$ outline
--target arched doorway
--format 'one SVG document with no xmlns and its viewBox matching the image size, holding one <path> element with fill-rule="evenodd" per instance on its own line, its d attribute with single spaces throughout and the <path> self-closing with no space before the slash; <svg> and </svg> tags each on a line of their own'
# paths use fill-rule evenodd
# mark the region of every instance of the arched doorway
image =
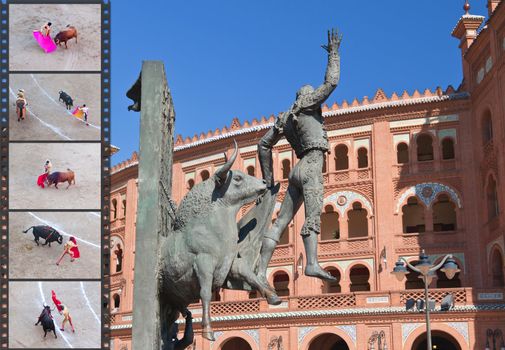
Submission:
<svg viewBox="0 0 505 350">
<path fill-rule="evenodd" d="M 462 350 L 461 346 L 458 344 L 457 340 L 447 333 L 440 331 L 432 331 L 432 345 L 433 349 L 448 350 Z M 412 350 L 427 350 L 427 340 L 426 333 L 422 333 L 413 343 Z"/>
<path fill-rule="evenodd" d="M 252 350 L 251 346 L 248 343 L 248 342 L 241 338 L 237 337 L 233 337 L 228 340 L 222 345 L 220 349 L 223 350 Z"/>
<path fill-rule="evenodd" d="M 318 336 L 312 340 L 307 350 L 349 350 L 349 346 L 347 344 L 342 338 L 335 334 L 331 333 L 325 333 Z"/>
</svg>

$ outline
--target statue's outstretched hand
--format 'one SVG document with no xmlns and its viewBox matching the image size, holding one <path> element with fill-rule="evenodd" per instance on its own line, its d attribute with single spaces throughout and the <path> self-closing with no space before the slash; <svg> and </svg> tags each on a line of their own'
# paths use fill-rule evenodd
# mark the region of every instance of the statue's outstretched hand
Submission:
<svg viewBox="0 0 505 350">
<path fill-rule="evenodd" d="M 342 39 L 343 35 L 338 33 L 338 29 L 334 29 L 328 30 L 328 44 L 326 45 L 322 45 L 322 48 L 326 50 L 329 54 L 336 53 L 338 53 L 339 49 Z"/>
</svg>

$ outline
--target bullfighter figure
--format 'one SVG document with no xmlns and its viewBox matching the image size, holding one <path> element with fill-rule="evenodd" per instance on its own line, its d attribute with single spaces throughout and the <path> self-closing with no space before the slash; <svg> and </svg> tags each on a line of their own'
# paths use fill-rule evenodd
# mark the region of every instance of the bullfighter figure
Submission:
<svg viewBox="0 0 505 350">
<path fill-rule="evenodd" d="M 323 203 L 323 183 L 322 170 L 325 153 L 329 151 L 329 145 L 327 135 L 323 123 L 321 105 L 335 89 L 339 81 L 340 75 L 340 60 L 339 49 L 342 37 L 336 30 L 328 31 L 328 44 L 321 46 L 328 52 L 328 61 L 324 83 L 316 89 L 309 85 L 302 86 L 297 92 L 295 101 L 288 111 L 280 114 L 272 128 L 263 136 L 258 145 L 259 160 L 263 176 L 270 188 L 274 185 L 274 180 L 272 162 L 272 149 L 282 136 L 286 138 L 300 160 L 289 174 L 288 187 L 277 219 L 270 229 L 266 232 L 263 239 L 258 276 L 264 283 L 268 283 L 266 277 L 266 271 L 274 250 L 279 241 L 281 234 L 297 212 L 303 202 L 305 206 L 305 221 L 301 231 L 306 254 L 305 275 L 331 281 L 336 279 L 320 267 L 317 256 L 318 235 L 320 231 L 320 219 Z"/>
</svg>

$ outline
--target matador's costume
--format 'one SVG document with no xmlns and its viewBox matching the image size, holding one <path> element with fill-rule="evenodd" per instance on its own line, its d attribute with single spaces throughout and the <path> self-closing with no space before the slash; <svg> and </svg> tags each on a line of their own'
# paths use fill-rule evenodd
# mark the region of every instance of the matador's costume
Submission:
<svg viewBox="0 0 505 350">
<path fill-rule="evenodd" d="M 259 159 L 263 176 L 269 187 L 274 184 L 272 164 L 272 149 L 282 136 L 286 138 L 300 160 L 289 174 L 289 185 L 277 219 L 270 229 L 265 233 L 261 255 L 259 276 L 265 278 L 265 274 L 268 263 L 284 229 L 292 219 L 303 202 L 305 206 L 305 222 L 301 230 L 307 256 L 307 265 L 317 264 L 316 273 L 306 270 L 306 274 L 325 279 L 332 279 L 330 275 L 321 269 L 317 261 L 317 236 L 320 232 L 320 218 L 323 202 L 323 183 L 322 170 L 325 153 L 329 151 L 329 146 L 327 134 L 323 124 L 321 105 L 329 96 L 338 84 L 340 75 L 340 58 L 337 47 L 328 50 L 328 63 L 324 83 L 315 90 L 310 86 L 304 86 L 297 92 L 296 101 L 287 112 L 282 113 L 276 120 L 274 125 L 261 139 L 258 146 Z"/>
</svg>

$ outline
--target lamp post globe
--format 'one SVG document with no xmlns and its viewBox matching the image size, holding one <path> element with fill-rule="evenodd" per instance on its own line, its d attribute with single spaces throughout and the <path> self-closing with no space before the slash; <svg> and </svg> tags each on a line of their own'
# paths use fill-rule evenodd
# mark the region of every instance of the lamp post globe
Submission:
<svg viewBox="0 0 505 350">
<path fill-rule="evenodd" d="M 423 275 L 427 275 L 429 271 L 433 266 L 429 260 L 428 256 L 426 255 L 424 250 L 422 250 L 421 255 L 420 253 L 419 258 L 420 262 L 416 265 L 415 265 L 417 269 L 419 269 Z"/>
<path fill-rule="evenodd" d="M 444 265 L 441 270 L 443 272 L 444 272 L 448 279 L 452 279 L 456 274 L 456 273 L 460 272 L 460 270 L 457 265 L 455 260 L 451 257 L 449 257 L 446 261 Z"/>
<path fill-rule="evenodd" d="M 395 266 L 391 274 L 395 275 L 397 277 L 398 281 L 402 281 L 405 275 L 406 276 L 408 273 L 408 271 L 404 264 L 401 260 L 398 260 L 395 264 Z"/>
</svg>

